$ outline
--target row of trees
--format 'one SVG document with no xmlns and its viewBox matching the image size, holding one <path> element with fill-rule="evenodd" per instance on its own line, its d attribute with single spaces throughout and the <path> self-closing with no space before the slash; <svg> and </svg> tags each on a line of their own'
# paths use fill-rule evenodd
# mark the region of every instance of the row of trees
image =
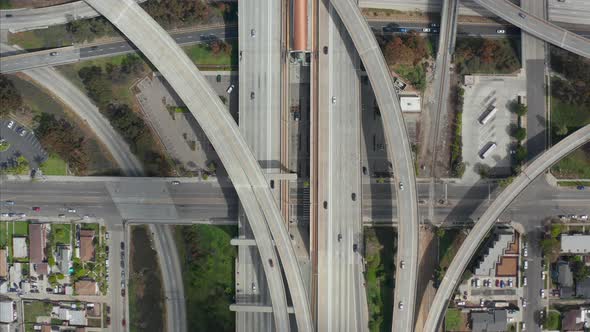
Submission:
<svg viewBox="0 0 590 332">
<path fill-rule="evenodd" d="M 514 46 L 506 39 L 486 39 L 478 37 L 466 37 L 457 39 L 455 58 L 458 74 L 491 73 L 510 73 L 520 69 L 520 63 Z"/>
<path fill-rule="evenodd" d="M 10 112 L 15 110 L 21 107 L 23 102 L 22 97 L 20 93 L 16 88 L 11 80 L 6 75 L 0 74 L 0 116 L 3 117 L 7 116 Z"/>
<path fill-rule="evenodd" d="M 158 23 L 167 28 L 174 28 L 202 23 L 206 23 L 216 19 L 228 21 L 237 21 L 237 3 L 210 2 L 203 0 L 151 0 L 140 4 Z"/>
<path fill-rule="evenodd" d="M 102 17 L 98 17 L 96 18 L 77 20 L 73 18 L 69 19 L 69 23 L 66 24 L 66 31 L 70 33 L 73 42 L 77 43 L 90 42 L 97 38 L 112 35 L 116 35 L 118 31 L 108 20 Z"/>
<path fill-rule="evenodd" d="M 556 78 L 552 79 L 552 94 L 562 100 L 567 102 L 590 107 L 590 60 L 557 47 L 551 46 L 550 50 L 551 54 L 551 66 L 552 70 L 564 76 L 566 80 Z"/>
<path fill-rule="evenodd" d="M 39 125 L 36 130 L 36 134 L 43 146 L 56 153 L 64 160 L 68 163 L 70 169 L 75 170 L 78 174 L 82 174 L 87 170 L 90 160 L 87 150 L 87 140 L 70 122 L 63 118 L 56 118 L 53 114 L 41 113 L 36 119 Z"/>
</svg>

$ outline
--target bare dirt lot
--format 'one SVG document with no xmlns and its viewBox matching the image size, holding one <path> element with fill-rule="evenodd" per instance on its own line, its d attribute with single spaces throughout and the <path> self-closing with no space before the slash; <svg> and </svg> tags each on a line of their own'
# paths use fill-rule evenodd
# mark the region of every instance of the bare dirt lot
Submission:
<svg viewBox="0 0 590 332">
<path fill-rule="evenodd" d="M 419 244 L 419 256 L 420 260 L 419 269 L 419 278 L 417 287 L 418 308 L 415 331 L 420 332 L 423 330 L 423 324 L 426 319 L 436 292 L 436 290 L 433 286 L 432 276 L 437 265 L 437 239 L 432 229 L 430 228 L 423 227 L 420 229 Z"/>
</svg>

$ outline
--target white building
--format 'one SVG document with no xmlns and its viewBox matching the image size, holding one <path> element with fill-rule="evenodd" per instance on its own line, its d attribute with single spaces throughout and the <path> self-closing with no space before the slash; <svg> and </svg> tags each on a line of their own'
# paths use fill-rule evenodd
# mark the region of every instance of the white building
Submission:
<svg viewBox="0 0 590 332">
<path fill-rule="evenodd" d="M 68 321 L 69 325 L 74 326 L 87 326 L 86 311 L 84 310 L 74 310 L 66 308 L 60 307 L 58 312 L 58 316 L 60 320 Z"/>
<path fill-rule="evenodd" d="M 421 110 L 421 98 L 417 96 L 401 96 L 400 98 L 400 102 L 401 108 L 403 112 L 420 112 Z"/>
<path fill-rule="evenodd" d="M 590 235 L 583 235 L 577 234 L 573 235 L 561 234 L 561 252 L 564 253 L 579 254 L 583 254 L 590 253 Z"/>
<path fill-rule="evenodd" d="M 16 313 L 14 309 L 14 301 L 8 300 L 3 300 L 1 301 L 0 302 L 0 323 L 10 323 L 16 320 Z"/>
</svg>

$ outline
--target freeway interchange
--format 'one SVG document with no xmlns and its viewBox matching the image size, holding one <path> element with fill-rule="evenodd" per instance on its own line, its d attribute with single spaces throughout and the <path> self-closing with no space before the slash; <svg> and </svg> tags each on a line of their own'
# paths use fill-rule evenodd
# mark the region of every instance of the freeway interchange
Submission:
<svg viewBox="0 0 590 332">
<path fill-rule="evenodd" d="M 171 37 L 133 1 L 87 1 L 72 4 L 88 10 L 81 17 L 104 15 L 133 43 L 119 42 L 82 48 L 70 47 L 58 50 L 12 55 L 2 64 L 2 72 L 7 73 L 80 61 L 84 59 L 141 51 L 167 79 L 201 125 L 227 169 L 230 180 L 196 181 L 182 178 L 177 185 L 166 179 L 48 179 L 44 182 L 26 182 L 2 179 L 2 196 L 17 203 L 1 211 L 24 211 L 33 206 L 42 207 L 37 220 L 49 220 L 62 213 L 67 220 L 99 219 L 115 230 L 114 239 L 124 241 L 124 224 L 145 223 L 162 236 L 156 237 L 157 250 L 169 254 L 175 250 L 168 245 L 173 240 L 163 224 L 201 223 L 224 224 L 247 223 L 250 229 L 243 238 L 254 237 L 258 252 L 254 273 L 264 273 L 271 307 L 255 311 L 272 312 L 274 319 L 266 322 L 265 327 L 287 332 L 295 325 L 289 316 L 294 314 L 297 330 L 364 330 L 368 325 L 367 304 L 362 271 L 363 259 L 357 248 L 362 236 L 362 225 L 394 224 L 398 229 L 396 284 L 393 308 L 392 331 L 414 331 L 418 272 L 418 226 L 425 220 L 442 222 L 451 226 L 478 220 L 453 262 L 435 298 L 424 331 L 434 331 L 459 278 L 483 237 L 502 213 L 513 216 L 534 213 L 545 216 L 556 214 L 559 208 L 536 206 L 542 200 L 575 209 L 589 205 L 584 193 L 557 190 L 543 183 L 530 186 L 541 195 L 535 200 L 514 200 L 548 167 L 590 139 L 590 126 L 580 129 L 536 159 L 501 194 L 487 183 L 467 187 L 434 179 L 428 183 L 416 181 L 412 155 L 397 93 L 371 28 L 380 25 L 366 22 L 356 4 L 349 0 L 333 1 L 318 14 L 325 15 L 317 36 L 320 45 L 330 45 L 320 62 L 318 91 L 321 96 L 330 95 L 318 104 L 320 134 L 317 138 L 323 152 L 317 162 L 328 181 L 319 183 L 317 200 L 325 205 L 317 220 L 326 220 L 325 229 L 320 227 L 321 243 L 317 249 L 320 264 L 318 282 L 321 292 L 311 297 L 280 206 L 286 199 L 288 207 L 303 204 L 298 190 L 275 190 L 265 173 L 273 173 L 273 167 L 261 167 L 261 161 L 280 160 L 280 120 L 266 110 L 280 107 L 280 39 L 271 29 L 280 22 L 274 21 L 249 29 L 254 23 L 244 20 L 238 31 L 218 28 L 182 33 Z M 240 55 L 265 50 L 254 62 L 248 57 L 240 71 L 240 104 L 248 105 L 240 108 L 247 120 L 238 127 L 200 73 L 180 49 L 179 44 L 200 42 L 205 32 L 223 39 L 240 37 L 240 41 L 248 39 Z M 393 184 L 377 184 L 360 173 L 359 103 L 357 68 L 359 59 L 363 62 L 381 111 L 388 150 L 397 177 Z M 503 1 L 473 0 L 482 6 L 530 34 L 586 57 L 590 57 L 590 41 L 549 23 Z M 168 330 L 188 331 L 181 295 L 168 302 Z M 179 275 L 178 257 L 169 256 L 164 275 Z M 447 59 L 440 63 L 441 100 L 448 94 L 445 87 Z M 454 38 L 456 22 L 450 17 L 442 30 L 446 38 Z M 170 280 L 176 292 L 183 294 L 181 277 Z M 130 175 L 139 175 L 143 172 L 137 164 L 129 167 Z M 74 214 L 66 214 L 69 206 L 78 206 Z M 342 294 L 351 289 L 353 295 L 344 299 Z M 373 188 L 386 188 L 382 196 Z M 317 312 L 312 312 L 312 301 L 316 301 Z M 445 0 L 443 8 L 448 9 L 451 1 Z M 288 195 L 276 200 L 279 191 Z M 121 165 L 132 163 L 119 157 Z M 274 262 L 281 262 L 282 269 L 276 268 Z M 456 8 L 442 16 L 454 15 Z M 129 312 L 116 306 L 118 312 Z"/>
</svg>

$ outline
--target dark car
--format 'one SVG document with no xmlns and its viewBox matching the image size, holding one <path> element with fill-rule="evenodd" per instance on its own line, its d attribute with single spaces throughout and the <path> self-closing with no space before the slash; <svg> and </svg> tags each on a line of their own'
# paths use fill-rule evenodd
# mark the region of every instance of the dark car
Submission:
<svg viewBox="0 0 590 332">
<path fill-rule="evenodd" d="M 583 185 L 578 185 L 577 188 L 579 190 L 585 190 L 585 186 Z"/>
<path fill-rule="evenodd" d="M 125 289 L 121 289 L 121 296 L 125 296 Z"/>
<path fill-rule="evenodd" d="M 107 316 L 106 319 L 106 324 L 109 325 L 111 324 L 111 321 L 110 316 Z"/>
<path fill-rule="evenodd" d="M 323 47 L 323 52 L 324 54 L 328 54 L 328 47 L 326 46 Z"/>
<path fill-rule="evenodd" d="M 111 310 L 110 306 L 107 305 L 106 308 L 107 314 L 110 314 L 110 310 Z"/>
<path fill-rule="evenodd" d="M 353 244 L 353 251 L 356 252 L 358 251 L 358 245 L 357 244 Z"/>
<path fill-rule="evenodd" d="M 124 242 L 121 242 L 120 246 L 122 251 L 123 249 L 124 251 L 125 246 Z"/>
<path fill-rule="evenodd" d="M 272 259 L 267 260 L 269 261 L 269 265 L 272 267 L 274 267 L 274 264 Z"/>
</svg>

